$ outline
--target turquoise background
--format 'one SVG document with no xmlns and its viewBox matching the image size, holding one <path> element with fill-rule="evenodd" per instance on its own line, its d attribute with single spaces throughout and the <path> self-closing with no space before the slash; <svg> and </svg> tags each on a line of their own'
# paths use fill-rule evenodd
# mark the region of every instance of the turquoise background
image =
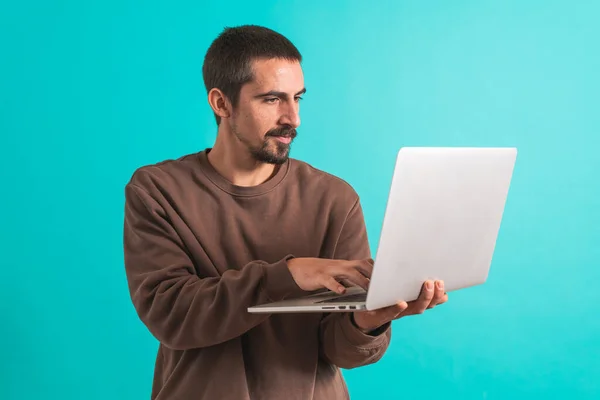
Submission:
<svg viewBox="0 0 600 400">
<path fill-rule="evenodd" d="M 129 300 L 122 261 L 123 187 L 136 167 L 200 150 L 213 144 L 216 129 L 206 101 L 201 74 L 202 59 L 209 44 L 225 26 L 252 23 L 269 26 L 287 35 L 302 51 L 307 92 L 302 107 L 303 122 L 292 155 L 349 181 L 362 197 L 372 246 L 375 250 L 396 152 L 400 146 L 518 146 L 519 155 L 488 284 L 451 294 L 449 303 L 421 316 L 395 321 L 393 343 L 379 364 L 345 372 L 353 399 L 600 399 L 599 238 L 600 104 L 600 1 L 389 1 L 186 2 L 122 1 L 4 1 L 0 7 L 0 170 L 1 178 L 0 399 L 149 399 L 156 343 L 139 321 Z"/>
</svg>

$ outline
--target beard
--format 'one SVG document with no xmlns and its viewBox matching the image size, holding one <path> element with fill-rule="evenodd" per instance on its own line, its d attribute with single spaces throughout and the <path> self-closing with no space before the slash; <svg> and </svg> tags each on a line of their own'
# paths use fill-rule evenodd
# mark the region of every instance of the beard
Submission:
<svg viewBox="0 0 600 400">
<path fill-rule="evenodd" d="M 292 140 L 297 136 L 297 132 L 294 128 L 287 126 L 270 130 L 265 134 L 263 142 L 260 146 L 253 146 L 245 140 L 236 132 L 234 132 L 238 139 L 245 143 L 254 159 L 257 161 L 277 165 L 282 165 L 288 160 L 291 147 L 291 143 L 283 143 L 276 139 L 278 137 L 288 138 Z"/>
</svg>

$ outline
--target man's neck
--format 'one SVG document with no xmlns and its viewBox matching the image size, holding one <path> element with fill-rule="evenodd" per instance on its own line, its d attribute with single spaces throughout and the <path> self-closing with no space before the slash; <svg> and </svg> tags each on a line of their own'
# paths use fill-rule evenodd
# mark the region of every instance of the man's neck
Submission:
<svg viewBox="0 0 600 400">
<path fill-rule="evenodd" d="M 208 160 L 215 170 L 222 176 L 233 184 L 238 186 L 249 187 L 261 184 L 268 180 L 277 173 L 279 167 L 271 164 L 259 162 L 250 154 L 245 146 L 236 139 L 224 132 L 219 132 L 216 142 L 211 150 L 208 154 Z"/>
</svg>

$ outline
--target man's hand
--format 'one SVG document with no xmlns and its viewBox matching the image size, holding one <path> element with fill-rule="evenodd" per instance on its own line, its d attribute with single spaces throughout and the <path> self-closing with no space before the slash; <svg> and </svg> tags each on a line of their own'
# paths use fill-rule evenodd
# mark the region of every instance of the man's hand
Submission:
<svg viewBox="0 0 600 400">
<path fill-rule="evenodd" d="M 427 309 L 431 309 L 437 305 L 445 303 L 448 299 L 448 295 L 444 291 L 443 281 L 426 281 L 423 285 L 421 292 L 418 299 L 410 302 L 402 302 L 396 305 L 372 311 L 363 311 L 354 313 L 354 321 L 358 328 L 365 333 L 371 332 L 390 321 L 411 315 L 421 314 Z"/>
<path fill-rule="evenodd" d="M 295 258 L 288 261 L 288 267 L 294 280 L 301 289 L 307 291 L 311 291 L 326 288 L 332 291 L 342 294 L 347 290 L 342 283 L 358 285 L 366 290 L 369 284 L 369 278 L 372 272 L 373 264 L 372 259 L 351 261 L 314 258 Z"/>
</svg>

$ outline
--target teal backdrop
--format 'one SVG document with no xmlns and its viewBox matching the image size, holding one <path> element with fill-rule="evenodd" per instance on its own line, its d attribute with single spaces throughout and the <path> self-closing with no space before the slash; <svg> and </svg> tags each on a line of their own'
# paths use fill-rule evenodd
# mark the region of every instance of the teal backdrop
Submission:
<svg viewBox="0 0 600 400">
<path fill-rule="evenodd" d="M 139 2 L 129 1 L 39 1 L 3 2 L 0 8 L 0 248 L 0 398 L 14 400 L 45 399 L 148 399 L 157 344 L 135 315 L 127 289 L 122 258 L 123 188 L 136 167 L 211 147 L 217 130 L 206 101 L 201 72 L 203 56 L 212 39 L 226 26 L 250 23 L 268 26 L 288 36 L 303 52 L 307 93 L 302 104 L 302 125 L 291 155 L 348 180 L 362 197 L 372 249 L 376 248 L 396 152 L 402 146 L 517 146 L 519 154 L 488 283 L 452 294 L 448 303 L 423 315 L 394 322 L 393 341 L 383 360 L 374 365 L 344 372 L 353 399 L 600 399 L 600 264 L 600 155 L 600 1 L 319 1 Z"/>
</svg>

